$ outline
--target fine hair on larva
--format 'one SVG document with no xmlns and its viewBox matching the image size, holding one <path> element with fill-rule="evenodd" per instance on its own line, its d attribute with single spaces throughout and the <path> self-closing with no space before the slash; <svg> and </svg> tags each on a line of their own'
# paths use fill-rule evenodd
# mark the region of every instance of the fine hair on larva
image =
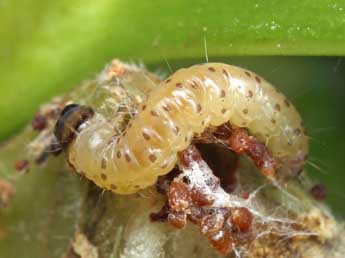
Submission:
<svg viewBox="0 0 345 258">
<path fill-rule="evenodd" d="M 158 176 L 166 174 L 173 169 L 177 161 L 179 152 L 187 148 L 195 136 L 201 134 L 207 127 L 215 127 L 228 123 L 234 127 L 247 128 L 250 134 L 266 145 L 273 158 L 277 160 L 276 174 L 289 173 L 293 174 L 302 169 L 308 153 L 308 140 L 302 125 L 301 117 L 294 107 L 284 95 L 278 92 L 276 88 L 259 76 L 252 72 L 238 67 L 220 63 L 207 63 L 179 70 L 165 80 L 148 94 L 147 99 L 141 103 L 136 114 L 129 122 L 126 129 L 120 134 L 114 134 L 114 127 L 105 116 L 97 112 L 93 113 L 88 119 L 68 146 L 69 161 L 74 168 L 101 187 L 120 194 L 130 194 L 154 184 Z M 84 111 L 86 107 L 80 106 Z"/>
</svg>

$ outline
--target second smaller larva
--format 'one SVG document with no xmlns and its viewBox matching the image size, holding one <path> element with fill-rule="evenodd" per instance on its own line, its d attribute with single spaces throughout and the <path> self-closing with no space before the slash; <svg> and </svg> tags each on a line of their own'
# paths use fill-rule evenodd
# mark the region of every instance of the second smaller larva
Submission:
<svg viewBox="0 0 345 258">
<path fill-rule="evenodd" d="M 302 168 L 308 153 L 308 139 L 304 132 L 300 115 L 286 97 L 277 91 L 275 87 L 254 73 L 238 67 L 220 63 L 207 63 L 179 70 L 164 81 L 155 89 L 150 92 L 146 100 L 139 106 L 137 114 L 133 117 L 124 133 L 120 135 L 114 135 L 114 128 L 102 114 L 84 111 L 88 108 L 81 106 L 74 106 L 65 115 L 74 110 L 81 112 L 88 121 L 69 144 L 68 149 L 69 161 L 75 168 L 101 187 L 120 194 L 130 194 L 154 184 L 158 176 L 166 174 L 173 169 L 177 161 L 179 152 L 187 148 L 195 136 L 200 134 L 210 127 L 215 127 L 228 123 L 232 127 L 247 128 L 250 134 L 266 145 L 268 150 L 277 163 L 276 174 L 283 173 L 294 173 Z M 60 133 L 65 128 L 58 128 Z M 67 123 L 60 123 L 60 127 Z"/>
</svg>

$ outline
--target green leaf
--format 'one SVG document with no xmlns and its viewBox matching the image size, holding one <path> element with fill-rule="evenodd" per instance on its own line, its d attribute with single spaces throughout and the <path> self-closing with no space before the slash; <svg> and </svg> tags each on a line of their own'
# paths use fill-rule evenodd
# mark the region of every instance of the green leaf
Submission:
<svg viewBox="0 0 345 258">
<path fill-rule="evenodd" d="M 279 1 L 229 0 L 209 1 L 205 0 L 145 1 L 124 0 L 72 1 L 14 0 L 0 2 L 0 69 L 1 73 L 0 82 L 0 139 L 3 139 L 30 119 L 39 103 L 74 86 L 81 80 L 91 76 L 113 57 L 117 57 L 126 60 L 142 61 L 147 64 L 162 63 L 166 60 L 183 60 L 187 58 L 197 58 L 200 62 L 205 60 L 205 42 L 207 42 L 207 51 L 210 58 L 215 56 L 248 55 L 345 55 L 345 2 L 340 0 L 299 0 Z"/>
</svg>

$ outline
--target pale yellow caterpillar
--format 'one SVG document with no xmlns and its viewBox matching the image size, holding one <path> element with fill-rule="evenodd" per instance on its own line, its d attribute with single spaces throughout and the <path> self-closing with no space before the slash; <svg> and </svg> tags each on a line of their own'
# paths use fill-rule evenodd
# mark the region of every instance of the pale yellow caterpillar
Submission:
<svg viewBox="0 0 345 258">
<path fill-rule="evenodd" d="M 178 153 L 189 146 L 194 136 L 202 133 L 207 128 L 229 123 L 231 126 L 247 128 L 249 133 L 265 145 L 271 154 L 278 162 L 277 173 L 286 173 L 298 171 L 303 167 L 308 151 L 308 141 L 303 129 L 300 116 L 291 103 L 269 83 L 254 73 L 237 67 L 219 63 L 209 63 L 178 70 L 155 89 L 150 92 L 147 98 L 138 109 L 137 113 L 129 123 L 127 129 L 120 135 L 114 133 L 113 125 L 101 114 L 79 106 L 77 110 L 82 110 L 78 125 L 88 119 L 68 147 L 69 162 L 81 173 L 101 187 L 120 194 L 130 194 L 154 184 L 158 176 L 166 174 L 176 165 Z M 71 137 L 64 135 L 62 128 L 69 124 L 64 118 L 56 125 L 56 135 L 59 140 Z M 64 112 L 61 116 L 73 120 L 73 112 L 78 106 L 74 105 Z"/>
</svg>

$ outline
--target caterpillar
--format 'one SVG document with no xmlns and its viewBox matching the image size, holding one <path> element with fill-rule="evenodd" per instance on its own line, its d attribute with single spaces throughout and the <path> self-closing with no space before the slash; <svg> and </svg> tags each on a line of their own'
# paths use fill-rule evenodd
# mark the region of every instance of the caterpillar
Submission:
<svg viewBox="0 0 345 258">
<path fill-rule="evenodd" d="M 276 174 L 293 173 L 302 169 L 308 153 L 308 139 L 304 131 L 300 115 L 288 99 L 273 86 L 255 73 L 238 67 L 220 63 L 206 63 L 179 70 L 162 82 L 148 94 L 147 98 L 138 108 L 138 112 L 129 122 L 126 130 L 119 134 L 114 133 L 113 125 L 102 114 L 92 111 L 89 107 L 78 105 L 67 106 L 60 116 L 55 128 L 55 135 L 60 142 L 68 143 L 68 160 L 77 171 L 93 181 L 99 186 L 119 194 L 132 194 L 155 183 L 158 176 L 166 174 L 173 169 L 178 159 L 178 153 L 188 147 L 196 135 L 200 135 L 208 128 L 228 124 L 237 128 L 246 128 L 250 134 L 264 144 L 277 163 Z M 71 129 L 79 131 L 71 138 Z"/>
</svg>

